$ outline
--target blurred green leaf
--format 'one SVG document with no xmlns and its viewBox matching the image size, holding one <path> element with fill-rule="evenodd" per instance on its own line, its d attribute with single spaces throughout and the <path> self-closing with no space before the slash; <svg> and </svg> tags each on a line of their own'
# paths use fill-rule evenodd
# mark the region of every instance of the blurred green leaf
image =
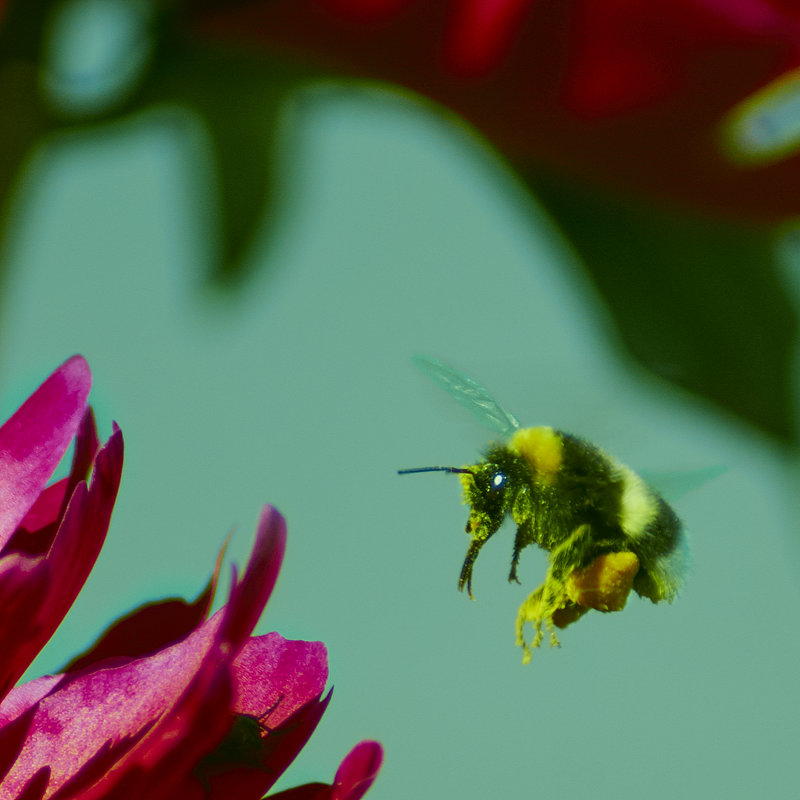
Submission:
<svg viewBox="0 0 800 800">
<path fill-rule="evenodd" d="M 153 106 L 178 106 L 196 115 L 207 135 L 208 150 L 196 147 L 196 141 L 185 147 L 189 157 L 196 160 L 195 174 L 213 179 L 211 186 L 199 180 L 191 190 L 210 224 L 209 239 L 217 245 L 212 261 L 215 279 L 226 281 L 240 279 L 250 244 L 274 219 L 282 184 L 276 156 L 279 121 L 287 98 L 308 75 L 307 68 L 239 48 L 197 41 L 181 29 L 179 7 L 163 6 L 153 18 L 149 33 L 155 43 L 152 57 L 138 84 L 101 110 L 87 114 L 63 113 L 43 98 L 40 77 L 44 33 L 52 8 L 59 0 L 39 0 L 26 4 L 18 0 L 10 5 L 0 30 L 0 102 L 4 111 L 0 119 L 0 197 L 6 223 L 15 186 L 34 147 L 50 133 L 99 130 L 108 123 Z"/>
<path fill-rule="evenodd" d="M 287 154 L 278 141 L 280 130 L 279 120 L 287 98 L 307 76 L 306 71 L 294 69 L 290 62 L 273 60 L 244 50 L 212 46 L 187 39 L 167 36 L 162 42 L 147 82 L 138 100 L 141 105 L 166 103 L 185 107 L 197 115 L 207 132 L 210 143 L 210 165 L 214 182 L 207 195 L 211 219 L 217 226 L 219 249 L 214 258 L 215 278 L 227 281 L 242 278 L 245 258 L 256 234 L 263 235 L 265 223 L 268 229 L 278 208 L 282 185 L 277 150 L 284 160 Z"/>
<path fill-rule="evenodd" d="M 630 353 L 658 375 L 704 397 L 785 442 L 797 443 L 797 433 L 791 396 L 791 368 L 797 319 L 779 279 L 774 233 L 771 228 L 731 223 L 652 208 L 645 203 L 620 200 L 606 191 L 595 193 L 528 171 L 527 183 L 581 256 L 595 284 L 607 302 Z"/>
<path fill-rule="evenodd" d="M 38 89 L 38 71 L 35 65 L 23 60 L 3 59 L 0 63 L 0 139 L 0 204 L 3 220 L 1 228 L 5 228 L 13 190 L 21 173 L 21 168 L 37 141 L 49 130 L 50 124 L 45 113 L 36 100 Z"/>
<path fill-rule="evenodd" d="M 51 9 L 58 0 L 32 0 L 28 3 L 18 2 L 9 3 L 4 9 L 0 31 L 0 141 L 0 233 L 4 233 L 7 225 L 13 191 L 22 172 L 22 168 L 37 141 L 51 129 L 53 123 L 40 98 L 39 69 L 44 28 Z"/>
</svg>

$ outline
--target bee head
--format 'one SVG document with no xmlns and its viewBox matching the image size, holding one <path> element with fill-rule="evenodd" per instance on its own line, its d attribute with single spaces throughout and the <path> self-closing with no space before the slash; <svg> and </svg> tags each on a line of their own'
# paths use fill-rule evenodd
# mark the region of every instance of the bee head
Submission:
<svg viewBox="0 0 800 800">
<path fill-rule="evenodd" d="M 469 596 L 472 597 L 471 584 L 474 563 L 483 544 L 500 528 L 506 513 L 509 481 L 506 472 L 495 463 L 488 461 L 472 466 L 467 472 L 460 475 L 464 496 L 464 503 L 470 506 L 470 514 L 465 529 L 472 539 L 461 572 L 458 585 L 461 591 L 466 585 Z"/>
<path fill-rule="evenodd" d="M 506 512 L 508 477 L 506 472 L 497 464 L 487 460 L 476 465 L 464 467 L 448 467 L 442 466 L 417 468 L 398 470 L 398 474 L 406 474 L 439 471 L 458 474 L 462 485 L 465 504 L 470 505 L 470 515 L 465 529 L 472 539 L 459 579 L 459 590 L 466 586 L 470 597 L 472 597 L 471 586 L 472 570 L 474 562 L 482 545 L 499 529 Z"/>
<path fill-rule="evenodd" d="M 485 518 L 487 522 L 497 519 L 497 524 L 491 534 L 496 530 L 502 520 L 508 482 L 508 476 L 496 463 L 486 462 L 475 466 L 460 476 L 465 502 L 470 506 L 474 516 Z M 467 528 L 467 533 L 475 533 L 476 525 Z M 489 533 L 482 538 L 488 538 Z"/>
</svg>

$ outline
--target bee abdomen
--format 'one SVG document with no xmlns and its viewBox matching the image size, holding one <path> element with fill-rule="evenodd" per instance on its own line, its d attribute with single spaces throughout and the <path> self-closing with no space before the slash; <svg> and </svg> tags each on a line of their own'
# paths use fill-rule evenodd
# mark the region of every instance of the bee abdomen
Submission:
<svg viewBox="0 0 800 800">
<path fill-rule="evenodd" d="M 642 596 L 647 597 L 655 603 L 665 600 L 671 602 L 678 594 L 686 578 L 690 561 L 688 540 L 682 524 L 672 508 L 661 498 L 657 496 L 658 512 L 655 518 L 637 539 L 632 549 L 640 559 L 641 569 L 634 582 L 634 589 Z"/>
</svg>

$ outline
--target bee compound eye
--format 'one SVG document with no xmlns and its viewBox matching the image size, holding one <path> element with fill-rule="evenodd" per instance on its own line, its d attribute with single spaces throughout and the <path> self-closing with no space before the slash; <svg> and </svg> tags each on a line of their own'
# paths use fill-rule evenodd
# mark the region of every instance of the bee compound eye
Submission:
<svg viewBox="0 0 800 800">
<path fill-rule="evenodd" d="M 505 474 L 501 472 L 497 472 L 493 474 L 490 483 L 490 488 L 494 490 L 499 490 L 505 488 L 507 480 L 507 478 Z"/>
</svg>

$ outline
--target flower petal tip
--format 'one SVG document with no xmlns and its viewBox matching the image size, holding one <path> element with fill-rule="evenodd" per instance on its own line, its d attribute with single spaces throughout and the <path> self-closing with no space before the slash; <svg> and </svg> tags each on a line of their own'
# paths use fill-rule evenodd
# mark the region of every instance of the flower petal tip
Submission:
<svg viewBox="0 0 800 800">
<path fill-rule="evenodd" d="M 115 422 L 112 426 L 112 432 L 107 441 L 105 448 L 111 458 L 116 459 L 122 459 L 124 452 L 124 440 L 122 432 Z"/>
<path fill-rule="evenodd" d="M 383 760 L 383 747 L 379 742 L 372 740 L 366 740 L 355 745 L 345 758 L 336 773 L 331 800 L 360 800 L 372 785 L 381 767 Z"/>
<path fill-rule="evenodd" d="M 266 504 L 262 510 L 259 521 L 259 531 L 263 528 L 269 530 L 271 536 L 286 539 L 286 521 L 282 514 L 272 505 Z"/>
<path fill-rule="evenodd" d="M 82 355 L 76 354 L 71 357 L 64 362 L 55 370 L 55 374 L 59 375 L 72 385 L 85 387 L 87 394 L 91 386 L 92 380 L 92 374 L 88 363 Z"/>
<path fill-rule="evenodd" d="M 225 622 L 219 634 L 222 640 L 226 640 L 239 647 L 252 632 L 274 588 L 284 556 L 287 533 L 285 518 L 272 506 L 266 505 L 261 511 L 251 556 L 240 581 L 236 567 L 232 565 L 232 587 L 229 601 L 225 610 Z"/>
<path fill-rule="evenodd" d="M 267 504 L 261 512 L 256 535 L 255 553 L 264 553 L 268 562 L 267 574 L 264 579 L 270 583 L 270 592 L 275 582 L 284 557 L 287 537 L 287 527 L 285 518 L 275 507 Z"/>
</svg>

